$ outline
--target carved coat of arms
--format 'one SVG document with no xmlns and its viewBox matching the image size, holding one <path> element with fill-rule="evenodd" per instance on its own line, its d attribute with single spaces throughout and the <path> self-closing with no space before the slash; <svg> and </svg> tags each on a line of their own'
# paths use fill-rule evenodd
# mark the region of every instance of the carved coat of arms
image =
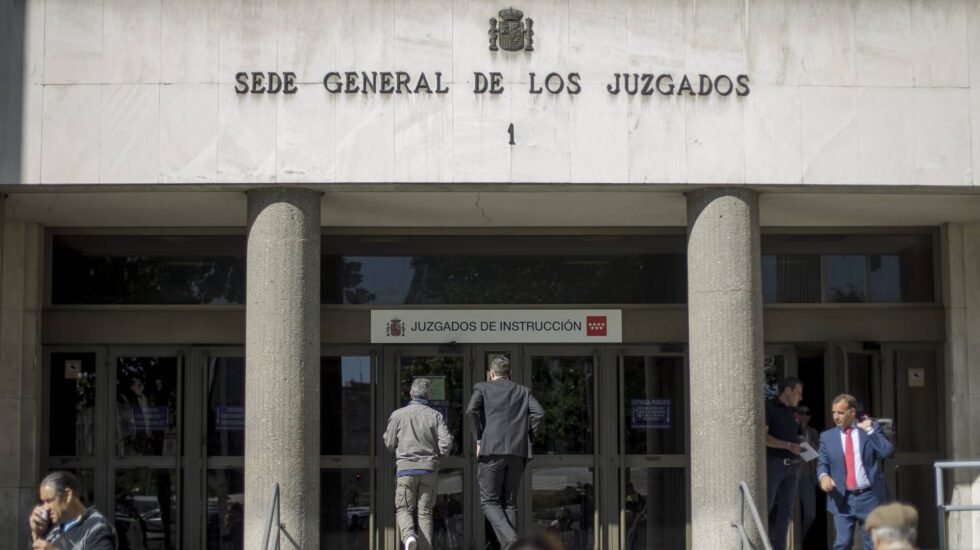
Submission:
<svg viewBox="0 0 980 550">
<path fill-rule="evenodd" d="M 522 22 L 523 12 L 513 8 L 507 8 L 499 12 L 499 21 L 495 18 L 491 18 L 489 34 L 490 38 L 490 51 L 497 51 L 501 48 L 507 51 L 533 51 L 533 20 L 529 18 Z"/>
<path fill-rule="evenodd" d="M 386 335 L 390 337 L 397 337 L 404 336 L 404 323 L 399 319 L 395 318 L 388 321 L 386 328 Z"/>
</svg>

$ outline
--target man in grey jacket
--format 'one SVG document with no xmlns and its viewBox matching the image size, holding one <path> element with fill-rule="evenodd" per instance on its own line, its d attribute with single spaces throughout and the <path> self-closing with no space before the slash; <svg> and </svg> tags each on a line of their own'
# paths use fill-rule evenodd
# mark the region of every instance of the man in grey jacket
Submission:
<svg viewBox="0 0 980 550">
<path fill-rule="evenodd" d="M 63 471 L 56 471 L 44 478 L 39 487 L 39 496 L 41 503 L 33 510 L 29 519 L 34 550 L 115 550 L 117 546 L 117 538 L 114 530 L 107 520 L 92 507 L 87 509 L 81 499 L 81 485 L 76 475 Z"/>
<path fill-rule="evenodd" d="M 493 358 L 490 367 L 490 381 L 476 384 L 466 412 L 470 420 L 475 439 L 479 465 L 478 480 L 483 513 L 493 528 L 502 548 L 508 549 L 517 538 L 517 496 L 525 465 L 532 455 L 530 438 L 537 431 L 544 412 L 540 404 L 531 394 L 529 388 L 510 381 L 510 361 L 503 355 Z"/>
<path fill-rule="evenodd" d="M 439 460 L 450 453 L 453 441 L 442 414 L 428 405 L 431 383 L 427 378 L 416 378 L 413 382 L 410 391 L 411 400 L 409 404 L 393 412 L 383 437 L 386 447 L 396 454 L 397 465 L 395 502 L 396 508 L 396 520 L 404 550 L 432 550 L 432 509 L 435 498 Z M 415 527 L 417 513 L 418 532 Z"/>
</svg>

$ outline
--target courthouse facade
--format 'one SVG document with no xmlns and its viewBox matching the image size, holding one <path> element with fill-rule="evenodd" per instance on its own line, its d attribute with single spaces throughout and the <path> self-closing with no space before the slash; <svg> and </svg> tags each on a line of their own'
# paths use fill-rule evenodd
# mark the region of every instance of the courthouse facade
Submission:
<svg viewBox="0 0 980 550">
<path fill-rule="evenodd" d="M 503 353 L 548 410 L 520 494 L 520 527 L 553 529 L 570 549 L 735 549 L 736 487 L 745 480 L 757 503 L 764 501 L 763 399 L 780 375 L 800 376 L 816 428 L 830 427 L 829 399 L 852 392 L 873 416 L 889 419 L 898 454 L 884 464 L 891 493 L 920 509 L 922 548 L 937 546 L 933 461 L 980 456 L 980 3 L 973 0 L 528 0 L 521 5 L 475 0 L 31 0 L 4 3 L 0 135 L 0 190 L 3 194 L 0 270 L 0 549 L 27 547 L 26 519 L 45 471 L 70 468 L 84 481 L 86 496 L 115 523 L 125 548 L 258 548 L 276 482 L 280 485 L 283 532 L 301 548 L 395 549 L 393 458 L 379 442 L 386 421 L 416 377 L 427 376 L 457 442 L 443 465 L 434 515 L 436 548 L 473 549 L 494 545 L 479 508 L 473 442 L 461 411 L 492 357 Z M 951 549 L 980 547 L 980 514 L 953 513 L 946 526 Z M 948 476 L 950 502 L 980 502 L 980 479 L 975 472 Z M 825 545 L 828 526 L 821 513 L 809 534 L 793 533 L 797 548 Z"/>
</svg>

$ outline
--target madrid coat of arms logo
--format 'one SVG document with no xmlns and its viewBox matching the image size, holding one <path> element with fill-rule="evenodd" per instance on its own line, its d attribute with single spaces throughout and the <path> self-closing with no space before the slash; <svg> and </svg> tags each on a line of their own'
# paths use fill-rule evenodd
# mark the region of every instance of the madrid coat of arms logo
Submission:
<svg viewBox="0 0 980 550">
<path fill-rule="evenodd" d="M 499 21 L 495 18 L 491 18 L 489 34 L 490 38 L 490 51 L 497 51 L 501 49 L 508 51 L 533 51 L 533 20 L 529 18 L 522 22 L 524 13 L 512 7 L 499 11 Z"/>
</svg>

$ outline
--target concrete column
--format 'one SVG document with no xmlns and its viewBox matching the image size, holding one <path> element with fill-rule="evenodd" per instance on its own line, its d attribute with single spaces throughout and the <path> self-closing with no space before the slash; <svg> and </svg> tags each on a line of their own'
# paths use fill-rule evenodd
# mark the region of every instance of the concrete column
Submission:
<svg viewBox="0 0 980 550">
<path fill-rule="evenodd" d="M 4 423 L 0 439 L 0 532 L 6 535 L 0 542 L 0 548 L 27 548 L 30 543 L 25 521 L 37 497 L 37 484 L 40 479 L 40 448 L 39 405 L 41 365 L 40 338 L 41 291 L 42 287 L 43 230 L 39 224 L 22 223 L 0 216 L 0 348 L 0 416 Z M 4 205 L 0 198 L 0 214 Z"/>
<path fill-rule="evenodd" d="M 688 193 L 688 305 L 690 348 L 692 550 L 732 549 L 737 547 L 738 535 L 732 524 L 737 508 L 736 490 L 741 481 L 747 482 L 765 523 L 765 479 L 763 377 L 763 336 L 758 194 L 752 191 L 738 188 L 715 188 Z M 750 535 L 757 544 L 758 536 L 754 527 L 748 527 Z"/>
<path fill-rule="evenodd" d="M 946 308 L 947 339 L 945 357 L 948 430 L 947 435 L 949 460 L 980 460 L 980 356 L 977 352 L 980 347 L 980 251 L 976 244 L 980 239 L 980 223 L 956 223 L 945 226 L 943 231 L 944 301 Z M 980 512 L 955 512 L 948 515 L 947 547 L 952 548 L 977 548 L 980 544 Z M 975 469 L 946 474 L 953 482 L 953 493 L 946 501 L 956 504 L 980 504 L 980 476 Z M 936 512 L 920 510 L 920 514 Z"/>
<path fill-rule="evenodd" d="M 265 188 L 248 191 L 246 337 L 245 547 L 260 548 L 274 485 L 278 481 L 281 489 L 282 548 L 319 549 L 319 465 L 320 193 L 306 189 Z"/>
</svg>

